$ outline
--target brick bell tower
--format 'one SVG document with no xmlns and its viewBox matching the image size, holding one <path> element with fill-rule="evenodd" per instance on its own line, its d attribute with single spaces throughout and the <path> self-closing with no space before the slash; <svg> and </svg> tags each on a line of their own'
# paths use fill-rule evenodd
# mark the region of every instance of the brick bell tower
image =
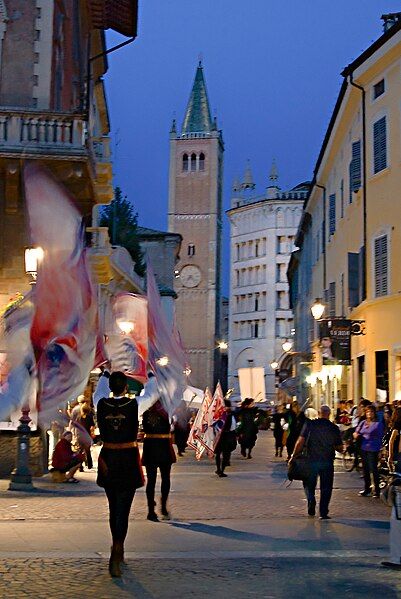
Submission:
<svg viewBox="0 0 401 599">
<path fill-rule="evenodd" d="M 222 205 L 223 163 L 224 147 L 222 133 L 217 127 L 216 119 L 212 120 L 202 65 L 199 61 L 181 132 L 177 132 L 175 120 L 170 133 L 169 208 L 169 231 L 181 234 L 183 238 L 178 269 L 179 275 L 175 280 L 175 290 L 178 296 L 176 303 L 176 313 L 177 323 L 192 371 L 188 383 L 200 388 L 213 387 L 218 376 L 219 358 L 215 343 L 219 340 L 220 326 Z"/>
</svg>

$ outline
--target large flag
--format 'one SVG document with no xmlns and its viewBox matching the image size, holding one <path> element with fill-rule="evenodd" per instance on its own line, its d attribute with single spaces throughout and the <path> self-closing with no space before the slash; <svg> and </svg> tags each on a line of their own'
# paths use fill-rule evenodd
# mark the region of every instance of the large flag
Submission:
<svg viewBox="0 0 401 599">
<path fill-rule="evenodd" d="M 198 411 L 191 429 L 187 443 L 189 447 L 195 450 L 195 456 L 197 460 L 200 460 L 206 449 L 206 445 L 203 441 L 204 435 L 206 434 L 208 426 L 208 412 L 213 400 L 210 390 L 206 388 L 201 406 Z"/>
<path fill-rule="evenodd" d="M 172 328 L 168 321 L 162 306 L 159 292 L 151 264 L 148 260 L 147 269 L 148 324 L 149 346 L 149 363 L 156 377 L 162 403 L 170 417 L 181 401 L 186 387 L 186 380 L 185 371 L 187 366 L 185 352 L 178 342 L 176 336 L 172 334 Z"/>
<path fill-rule="evenodd" d="M 208 408 L 204 422 L 204 432 L 202 436 L 201 441 L 205 446 L 208 456 L 213 457 L 217 444 L 220 438 L 223 427 L 227 416 L 225 410 L 224 397 L 220 383 L 218 382 L 213 398 L 213 399 Z"/>
<path fill-rule="evenodd" d="M 43 260 L 38 269 L 38 277 L 34 292 L 35 313 L 31 330 L 31 338 L 37 363 L 39 386 L 39 422 L 47 425 L 57 416 L 58 408 L 82 393 L 95 360 L 97 329 L 97 309 L 96 296 L 91 282 L 84 241 L 84 232 L 81 215 L 66 190 L 42 167 L 29 163 L 25 168 L 25 193 L 29 217 L 32 245 L 43 248 Z"/>
<path fill-rule="evenodd" d="M 114 300 L 111 307 L 112 314 L 107 320 L 105 349 L 113 370 L 123 371 L 128 376 L 144 384 L 147 380 L 148 344 L 148 309 L 146 297 L 128 293 L 121 293 Z"/>
<path fill-rule="evenodd" d="M 14 307 L 6 311 L 1 320 L 2 327 L 2 339 L 6 352 L 6 361 L 2 365 L 3 372 L 0 384 L 0 420 L 8 419 L 12 413 L 19 410 L 23 405 L 28 403 L 34 391 L 35 385 L 35 361 L 30 336 L 30 330 L 34 311 L 31 294 L 28 295 Z"/>
</svg>

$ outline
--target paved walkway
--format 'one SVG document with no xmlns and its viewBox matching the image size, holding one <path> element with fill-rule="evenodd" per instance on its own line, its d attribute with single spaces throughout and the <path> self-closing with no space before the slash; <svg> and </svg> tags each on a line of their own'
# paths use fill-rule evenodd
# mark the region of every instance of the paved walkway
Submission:
<svg viewBox="0 0 401 599">
<path fill-rule="evenodd" d="M 305 502 L 300 483 L 294 483 L 286 489 L 284 460 L 272 457 L 273 441 L 270 431 L 259 434 L 253 460 L 244 460 L 236 450 L 226 480 L 214 475 L 214 465 L 206 459 L 197 464 L 189 450 L 174 468 L 171 509 L 174 519 L 170 522 L 151 523 L 146 520 L 146 504 L 143 488 L 137 493 L 126 549 L 127 563 L 122 581 L 110 580 L 107 571 L 107 560 L 110 541 L 107 523 L 107 507 L 103 491 L 95 486 L 95 473 L 82 473 L 80 486 L 54 485 L 45 479 L 35 481 L 38 490 L 34 493 L 8 492 L 6 481 L 0 481 L 0 597 L 44 597 L 78 599 L 126 597 L 165 598 L 181 596 L 202 597 L 209 593 L 216 597 L 316 597 L 337 597 L 340 593 L 352 597 L 376 597 L 379 592 L 389 597 L 401 597 L 401 586 L 393 572 L 380 569 L 376 564 L 387 555 L 389 510 L 377 500 L 357 496 L 362 482 L 357 473 L 344 473 L 338 465 L 331 509 L 333 520 L 323 522 L 305 516 Z"/>
</svg>

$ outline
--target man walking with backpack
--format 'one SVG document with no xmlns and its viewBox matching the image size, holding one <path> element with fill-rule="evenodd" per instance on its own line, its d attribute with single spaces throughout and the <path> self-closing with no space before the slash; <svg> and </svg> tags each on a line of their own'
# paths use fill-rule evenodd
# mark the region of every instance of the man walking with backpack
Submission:
<svg viewBox="0 0 401 599">
<path fill-rule="evenodd" d="M 323 404 L 319 411 L 319 418 L 315 420 L 310 420 L 306 422 L 297 441 L 292 455 L 289 461 L 289 465 L 303 450 L 306 445 L 310 473 L 307 479 L 303 481 L 304 488 L 308 504 L 308 516 L 315 516 L 316 508 L 315 492 L 318 476 L 320 480 L 320 496 L 319 511 L 321 520 L 331 519 L 328 514 L 334 479 L 334 467 L 335 451 L 342 451 L 342 443 L 340 431 L 337 426 L 330 421 L 331 410 L 329 406 Z"/>
</svg>

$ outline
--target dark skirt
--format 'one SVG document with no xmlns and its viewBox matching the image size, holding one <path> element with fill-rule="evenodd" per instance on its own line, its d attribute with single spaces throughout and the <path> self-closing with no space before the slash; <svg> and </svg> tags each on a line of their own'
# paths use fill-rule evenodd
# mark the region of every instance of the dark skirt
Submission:
<svg viewBox="0 0 401 599">
<path fill-rule="evenodd" d="M 145 466 L 155 466 L 157 467 L 165 465 L 170 465 L 176 462 L 176 456 L 173 448 L 171 439 L 146 439 L 145 437 L 143 444 L 142 464 Z"/>
<path fill-rule="evenodd" d="M 124 490 L 134 490 L 144 486 L 144 477 L 138 447 L 126 449 L 108 449 L 102 448 L 98 460 L 98 468 L 97 483 L 100 487 Z"/>
</svg>

